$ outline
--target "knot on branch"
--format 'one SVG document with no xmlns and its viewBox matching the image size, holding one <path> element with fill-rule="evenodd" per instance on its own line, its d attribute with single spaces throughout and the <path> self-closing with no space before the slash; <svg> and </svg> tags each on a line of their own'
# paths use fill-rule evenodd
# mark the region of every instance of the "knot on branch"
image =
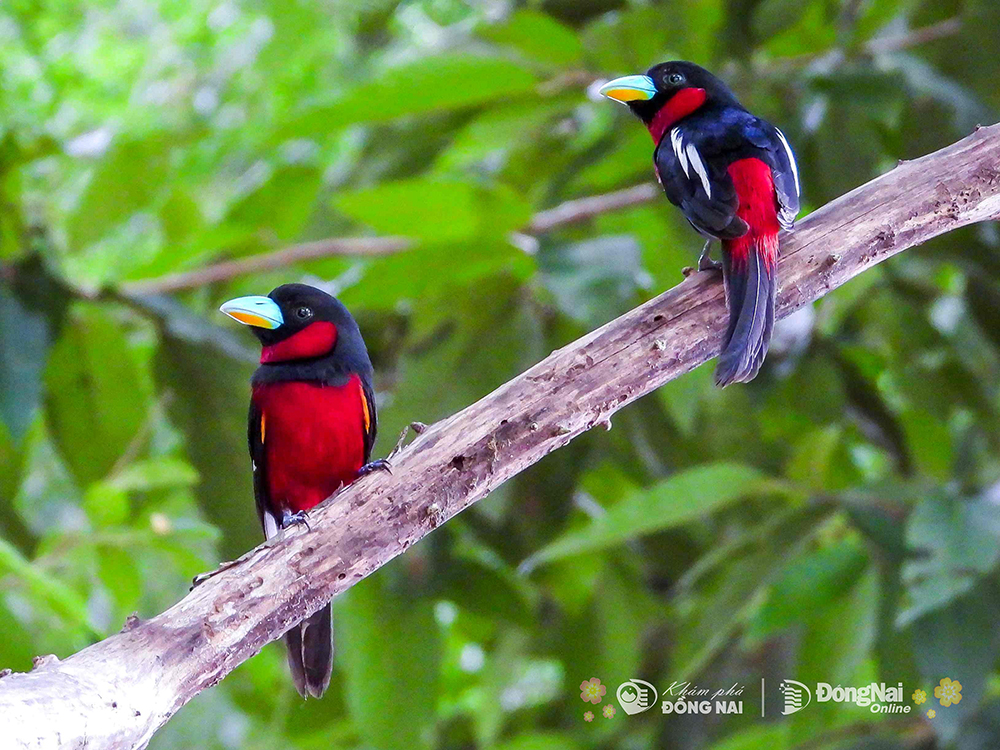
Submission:
<svg viewBox="0 0 1000 750">
<path fill-rule="evenodd" d="M 51 666 L 59 663 L 61 661 L 53 654 L 49 654 L 45 655 L 38 655 L 33 658 L 33 669 L 38 669 L 47 666 Z"/>
</svg>

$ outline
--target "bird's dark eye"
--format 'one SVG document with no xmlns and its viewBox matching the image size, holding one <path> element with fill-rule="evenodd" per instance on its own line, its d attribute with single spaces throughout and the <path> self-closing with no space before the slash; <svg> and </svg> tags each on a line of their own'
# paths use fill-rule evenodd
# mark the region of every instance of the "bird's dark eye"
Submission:
<svg viewBox="0 0 1000 750">
<path fill-rule="evenodd" d="M 296 315 L 300 320 L 304 320 L 309 318 L 313 314 L 311 309 L 307 307 L 299 307 L 296 311 Z"/>
<path fill-rule="evenodd" d="M 667 76 L 667 81 L 669 84 L 676 85 L 682 83 L 684 80 L 684 76 L 679 73 L 672 73 Z"/>
</svg>

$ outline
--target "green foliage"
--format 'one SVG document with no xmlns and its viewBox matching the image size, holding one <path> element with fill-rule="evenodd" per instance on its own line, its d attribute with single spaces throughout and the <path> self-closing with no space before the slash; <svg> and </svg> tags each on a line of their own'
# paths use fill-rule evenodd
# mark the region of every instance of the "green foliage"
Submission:
<svg viewBox="0 0 1000 750">
<path fill-rule="evenodd" d="M 760 483 L 760 473 L 746 467 L 724 464 L 713 464 L 699 467 L 677 474 L 646 490 L 641 491 L 616 503 L 606 514 L 601 515 L 591 524 L 578 531 L 568 533 L 529 558 L 528 563 L 532 565 L 551 560 L 607 549 L 637 536 L 672 528 L 697 519 L 748 494 L 754 494 Z"/>
<path fill-rule="evenodd" d="M 998 118 L 1000 4 L 986 0 L 809 0 L 541 0 L 378 0 L 320 3 L 143 0 L 129 3 L 0 4 L 0 526 L 0 666 L 27 671 L 35 654 L 68 655 L 117 630 L 129 614 L 154 615 L 183 597 L 192 576 L 259 543 L 244 425 L 256 342 L 214 311 L 223 300 L 299 280 L 327 283 L 357 316 L 376 366 L 380 432 L 376 455 L 385 455 L 406 423 L 444 418 L 590 330 L 677 282 L 702 242 L 664 199 L 529 237 L 532 215 L 564 202 L 652 180 L 650 136 L 622 107 L 593 97 L 591 83 L 675 57 L 696 60 L 724 76 L 749 108 L 781 126 L 797 152 L 808 209 Z M 718 391 L 706 365 L 615 415 L 613 431 L 586 435 L 524 472 L 335 603 L 338 654 L 329 695 L 303 704 L 293 692 L 279 645 L 271 646 L 180 712 L 152 741 L 153 748 L 464 748 L 511 750 L 594 748 L 996 748 L 1000 735 L 997 612 L 1000 550 L 1000 231 L 990 225 L 960 230 L 869 271 L 778 328 L 764 371 L 754 383 Z M 159 296 L 129 285 L 331 237 L 391 234 L 414 238 L 412 249 L 386 257 L 321 257 Z M 714 688 L 746 685 L 742 716 L 626 715 L 613 696 L 618 683 L 637 677 L 663 688 L 678 680 Z M 776 692 L 759 718 L 759 679 L 850 685 L 903 682 L 911 714 L 888 717 L 832 701 L 781 717 Z M 944 676 L 964 684 L 961 704 L 911 703 L 913 689 L 932 690 Z M 609 689 L 601 705 L 582 704 L 578 685 L 595 676 Z M 934 39 L 906 36 L 910 30 L 950 20 Z"/>
</svg>

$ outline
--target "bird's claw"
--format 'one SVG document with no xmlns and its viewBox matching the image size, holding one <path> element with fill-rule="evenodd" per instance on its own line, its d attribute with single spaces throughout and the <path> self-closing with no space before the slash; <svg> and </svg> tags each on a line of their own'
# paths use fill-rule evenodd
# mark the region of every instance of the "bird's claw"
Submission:
<svg viewBox="0 0 1000 750">
<path fill-rule="evenodd" d="M 723 265 L 721 261 L 714 260 L 709 257 L 704 256 L 699 259 L 698 270 L 702 272 L 708 271 L 717 272 L 721 272 L 723 268 Z"/>
<path fill-rule="evenodd" d="M 304 511 L 300 510 L 300 511 L 293 513 L 284 510 L 281 520 L 281 525 L 282 529 L 286 529 L 291 526 L 300 525 L 305 525 L 308 532 L 312 530 L 308 522 L 308 514 Z"/>
<path fill-rule="evenodd" d="M 390 474 L 392 473 L 390 460 L 386 459 L 377 459 L 377 460 L 367 463 L 358 470 L 358 477 L 366 475 L 375 471 L 385 471 Z"/>
<path fill-rule="evenodd" d="M 716 261 L 711 258 L 711 241 L 707 241 L 698 260 L 698 270 L 703 272 L 706 271 L 722 271 L 723 265 L 721 261 Z"/>
</svg>

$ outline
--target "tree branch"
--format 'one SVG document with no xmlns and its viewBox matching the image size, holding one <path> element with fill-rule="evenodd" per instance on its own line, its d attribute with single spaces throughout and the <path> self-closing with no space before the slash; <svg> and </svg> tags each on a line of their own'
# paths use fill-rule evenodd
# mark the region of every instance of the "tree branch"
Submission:
<svg viewBox="0 0 1000 750">
<path fill-rule="evenodd" d="M 245 274 L 285 267 L 299 262 L 334 256 L 378 256 L 391 254 L 408 249 L 415 243 L 406 237 L 362 237 L 358 238 L 336 238 L 294 245 L 276 251 L 210 265 L 200 269 L 172 274 L 152 279 L 123 284 L 121 291 L 128 295 L 143 294 L 168 293 L 199 287 Z M 659 188 L 652 182 L 625 189 L 587 198 L 568 201 L 553 208 L 536 213 L 523 231 L 529 234 L 542 234 L 563 226 L 581 222 L 594 216 L 651 201 L 660 193 Z"/>
<path fill-rule="evenodd" d="M 701 273 L 562 349 L 476 403 L 425 431 L 396 461 L 394 473 L 366 476 L 311 513 L 311 530 L 299 526 L 275 543 L 261 545 L 228 569 L 203 584 L 166 612 L 148 621 L 128 623 L 123 631 L 62 661 L 48 656 L 32 672 L 0 678 L 0 734 L 9 748 L 86 747 L 91 749 L 141 747 L 181 706 L 337 594 L 343 592 L 508 479 L 595 425 L 607 425 L 616 410 L 715 356 L 721 343 L 726 315 L 722 285 L 715 274 Z M 1000 217 L 1000 127 L 992 125 L 932 155 L 907 163 L 816 211 L 783 240 L 777 313 L 779 318 L 825 294 L 887 257 L 958 227 Z"/>
<path fill-rule="evenodd" d="M 865 52 L 874 55 L 899 51 L 955 35 L 962 30 L 962 19 L 956 16 L 927 26 L 917 28 L 902 34 L 871 39 L 864 46 Z"/>
</svg>

